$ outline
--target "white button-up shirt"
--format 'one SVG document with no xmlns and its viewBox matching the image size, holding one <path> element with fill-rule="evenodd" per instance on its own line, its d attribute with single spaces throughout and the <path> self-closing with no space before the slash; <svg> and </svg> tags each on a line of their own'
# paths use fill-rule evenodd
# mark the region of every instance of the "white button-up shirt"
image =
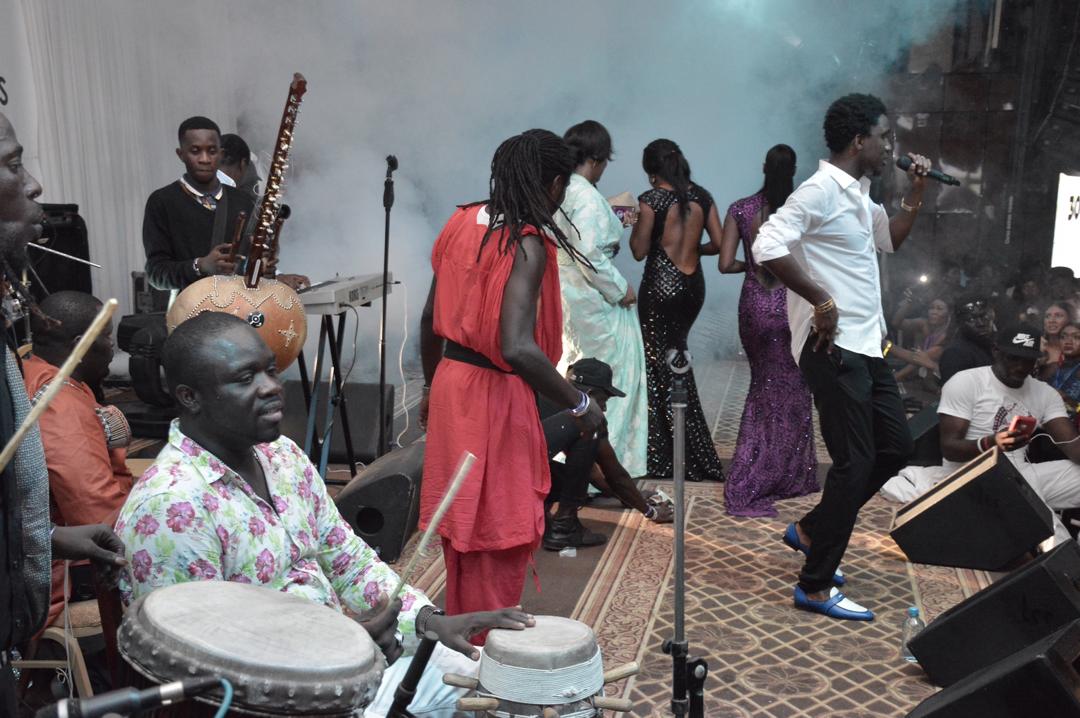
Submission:
<svg viewBox="0 0 1080 718">
<path fill-rule="evenodd" d="M 893 249 L 888 217 L 883 206 L 869 200 L 870 181 L 865 177 L 858 180 L 829 162 L 821 159 L 818 171 L 797 188 L 782 207 L 761 226 L 752 249 L 757 261 L 764 262 L 790 254 L 812 280 L 824 289 L 835 301 L 839 315 L 835 344 L 850 351 L 872 357 L 881 357 L 881 343 L 886 327 L 882 310 L 879 271 L 875 249 L 891 253 Z M 813 306 L 803 298 L 788 290 L 788 313 L 792 336 L 792 352 L 797 363 L 811 329 Z"/>
</svg>

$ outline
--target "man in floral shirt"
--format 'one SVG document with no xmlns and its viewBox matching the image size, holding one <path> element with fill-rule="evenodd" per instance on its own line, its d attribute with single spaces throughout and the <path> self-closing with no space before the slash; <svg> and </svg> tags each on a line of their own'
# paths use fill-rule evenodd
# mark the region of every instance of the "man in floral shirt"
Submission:
<svg viewBox="0 0 1080 718">
<path fill-rule="evenodd" d="M 350 529 L 327 494 L 324 484 L 305 454 L 279 431 L 284 407 L 273 354 L 247 323 L 229 314 L 206 312 L 178 326 L 163 349 L 167 382 L 180 410 L 180 418 L 172 423 L 168 444 L 133 489 L 118 518 L 116 531 L 125 541 L 131 572 L 121 591 L 127 603 L 162 586 L 196 580 L 227 580 L 254 584 L 304 597 L 357 616 L 392 664 L 368 715 L 381 715 L 378 706 L 388 705 L 409 661 L 395 661 L 407 647 L 410 653 L 420 632 L 475 660 L 479 655 L 467 638 L 488 627 L 524 628 L 532 618 L 514 609 L 446 617 L 420 592 L 407 586 L 401 597 L 388 606 L 386 598 L 396 586 L 399 577 Z M 441 685 L 442 672 L 476 672 L 475 664 L 439 646 L 433 659 L 410 710 L 420 716 L 452 715 L 453 703 L 462 692 Z"/>
</svg>

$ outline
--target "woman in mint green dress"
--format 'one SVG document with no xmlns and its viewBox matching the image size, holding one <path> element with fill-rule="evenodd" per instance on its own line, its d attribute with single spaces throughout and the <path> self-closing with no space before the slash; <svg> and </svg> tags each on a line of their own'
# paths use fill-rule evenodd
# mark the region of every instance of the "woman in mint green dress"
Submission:
<svg viewBox="0 0 1080 718">
<path fill-rule="evenodd" d="M 606 415 L 611 443 L 619 460 L 632 477 L 645 476 L 648 420 L 644 353 L 640 325 L 635 308 L 636 298 L 633 288 L 611 262 L 619 250 L 625 226 L 596 187 L 612 155 L 612 143 L 608 131 L 598 122 L 588 120 L 570 128 L 563 137 L 576 153 L 577 167 L 569 182 L 557 222 L 569 240 L 593 266 L 574 260 L 561 248 L 558 253 L 564 322 L 561 370 L 580 359 L 591 357 L 604 361 L 613 368 L 613 385 L 627 394 L 625 398 L 614 398 L 608 402 Z"/>
</svg>

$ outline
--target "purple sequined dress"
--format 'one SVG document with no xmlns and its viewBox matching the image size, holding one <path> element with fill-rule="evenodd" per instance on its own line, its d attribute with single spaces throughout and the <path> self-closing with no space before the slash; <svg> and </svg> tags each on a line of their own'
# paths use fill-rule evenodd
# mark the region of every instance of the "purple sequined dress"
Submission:
<svg viewBox="0 0 1080 718">
<path fill-rule="evenodd" d="M 727 513 L 737 516 L 777 516 L 774 500 L 802 496 L 819 490 L 816 474 L 817 464 L 814 441 L 811 394 L 790 352 L 791 337 L 787 316 L 786 288 L 779 284 L 771 289 L 761 285 L 750 248 L 751 226 L 766 200 L 761 193 L 734 202 L 727 211 L 737 224 L 747 260 L 747 267 L 738 309 L 739 334 L 751 368 L 751 380 L 742 418 L 735 452 L 724 489 Z"/>
</svg>

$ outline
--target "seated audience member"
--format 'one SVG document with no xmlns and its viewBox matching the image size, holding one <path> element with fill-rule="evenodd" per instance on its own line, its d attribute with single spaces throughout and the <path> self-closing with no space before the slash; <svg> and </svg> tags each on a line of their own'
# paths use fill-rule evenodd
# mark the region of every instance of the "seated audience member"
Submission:
<svg viewBox="0 0 1080 718">
<path fill-rule="evenodd" d="M 1077 412 L 1077 406 L 1080 401 L 1080 323 L 1070 322 L 1061 331 L 1061 338 L 1062 360 L 1054 372 L 1047 381 L 1059 394 L 1065 402 L 1070 417 L 1076 418 Z"/>
<path fill-rule="evenodd" d="M 437 636 L 439 643 L 417 690 L 414 706 L 429 706 L 424 715 L 453 715 L 453 705 L 465 691 L 442 685 L 443 672 L 476 674 L 479 652 L 467 639 L 490 627 L 521 628 L 531 624 L 532 617 L 516 609 L 443 616 L 419 590 L 406 586 L 401 597 L 390 603 L 386 598 L 400 579 L 356 534 L 338 512 L 314 466 L 300 448 L 279 432 L 283 413 L 283 388 L 276 375 L 274 355 L 246 321 L 225 313 L 207 312 L 181 323 L 168 339 L 163 350 L 166 379 L 181 415 L 171 425 L 168 443 L 134 487 L 117 520 L 117 533 L 124 538 L 133 583 L 120 586 L 126 603 L 161 587 L 188 581 L 227 580 L 253 584 L 307 598 L 316 603 L 356 614 L 391 664 L 367 716 L 384 715 L 410 661 L 397 659 L 405 652 L 402 635 L 411 653 L 419 635 Z"/>
<path fill-rule="evenodd" d="M 638 510 L 648 518 L 659 523 L 671 522 L 671 509 L 665 504 L 651 505 L 634 484 L 629 474 L 619 461 L 609 440 L 606 425 L 594 437 L 583 437 L 568 410 L 563 410 L 541 397 L 539 401 L 541 419 L 548 445 L 549 459 L 564 453 L 565 461 L 550 461 L 552 484 L 546 504 L 548 508 L 557 502 L 559 507 L 546 524 L 542 544 L 546 550 L 560 550 L 569 546 L 582 547 L 600 545 L 606 542 L 605 536 L 589 530 L 579 521 L 578 512 L 587 500 L 587 492 L 594 466 L 599 465 L 605 483 L 614 495 L 627 506 Z M 626 396 L 612 385 L 613 374 L 609 364 L 594 358 L 584 358 L 568 367 L 566 376 L 576 388 L 584 392 L 605 411 L 607 403 L 611 398 Z"/>
<path fill-rule="evenodd" d="M 1058 266 L 1050 268 L 1047 274 L 1047 287 L 1050 300 L 1054 301 L 1069 302 L 1073 299 L 1075 292 L 1075 277 L 1074 272 L 1070 267 Z"/>
<path fill-rule="evenodd" d="M 951 300 L 943 295 L 936 296 L 929 303 L 926 317 L 907 318 L 906 315 L 912 303 L 910 288 L 902 300 L 894 317 L 894 324 L 897 330 L 903 333 L 904 342 L 909 348 L 894 345 L 889 354 L 889 358 L 903 361 L 906 365 L 896 372 L 896 381 L 903 381 L 918 377 L 938 374 L 939 368 L 938 361 L 950 336 L 952 313 Z"/>
<path fill-rule="evenodd" d="M 258 186 L 261 180 L 251 159 L 251 151 L 246 142 L 239 136 L 235 134 L 223 134 L 221 138 L 221 150 L 219 172 L 227 177 L 234 187 L 247 196 L 254 202 L 258 199 Z"/>
<path fill-rule="evenodd" d="M 991 350 L 993 345 L 993 313 L 986 299 L 980 295 L 973 294 L 958 300 L 954 307 L 954 315 L 956 330 L 948 343 L 944 347 L 938 362 L 940 380 L 943 384 L 960 371 L 990 364 L 992 360 Z"/>
<path fill-rule="evenodd" d="M 943 463 L 942 467 L 907 467 L 883 486 L 882 494 L 892 500 L 906 502 L 920 495 L 956 469 L 995 445 L 1008 457 L 1043 501 L 1054 511 L 1080 507 L 1080 442 L 1073 441 L 1078 435 L 1057 392 L 1031 375 L 1040 355 L 1038 328 L 1018 323 L 999 332 L 993 350 L 993 361 L 990 366 L 966 370 L 955 375 L 944 385 L 938 409 Z M 1037 441 L 1056 441 L 1067 459 L 1032 464 L 1027 457 L 1027 437 L 1008 430 L 1014 416 L 1032 416 L 1048 436 Z M 1055 516 L 1055 543 L 1070 539 L 1069 532 Z"/>
<path fill-rule="evenodd" d="M 38 423 L 48 472 L 51 520 L 57 526 L 77 526 L 95 524 L 113 524 L 132 484 L 132 476 L 126 466 L 126 446 L 130 437 L 126 419 L 116 407 L 100 405 L 95 398 L 101 381 L 106 378 L 113 353 L 111 328 L 101 334 L 45 411 Z M 28 398 L 33 405 L 47 389 L 63 364 L 102 306 L 99 300 L 83 292 L 61 291 L 47 296 L 39 305 L 42 315 L 32 314 L 33 355 L 23 361 L 23 374 Z M 47 624 L 51 624 L 62 613 L 64 600 L 64 561 L 54 561 L 52 567 L 52 592 Z M 92 595 L 91 578 L 80 566 L 72 566 L 70 584 L 73 595 Z"/>
<path fill-rule="evenodd" d="M 1043 354 L 1043 364 L 1038 370 L 1039 376 L 1044 379 L 1049 379 L 1054 373 L 1062 361 L 1061 332 L 1066 325 L 1075 321 L 1075 313 L 1072 305 L 1067 302 L 1056 300 L 1048 305 L 1044 313 L 1042 346 Z"/>
<path fill-rule="evenodd" d="M 1043 315 L 1046 303 L 1042 295 L 1042 277 L 1040 272 L 1029 272 L 1019 277 L 1013 288 L 1011 297 L 1013 303 L 1011 315 L 1005 319 L 1037 324 Z"/>
</svg>

